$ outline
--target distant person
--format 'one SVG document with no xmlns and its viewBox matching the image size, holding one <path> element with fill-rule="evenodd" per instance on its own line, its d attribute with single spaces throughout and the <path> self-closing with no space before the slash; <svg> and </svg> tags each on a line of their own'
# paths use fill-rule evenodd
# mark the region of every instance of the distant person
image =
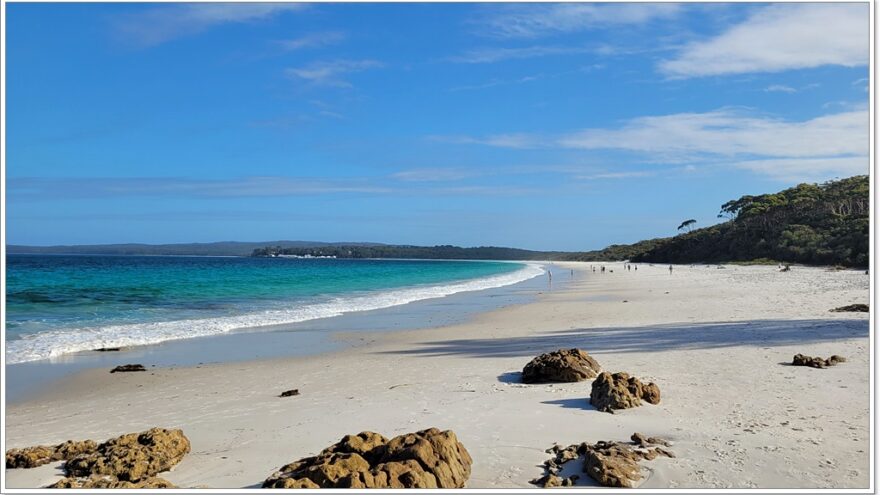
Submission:
<svg viewBox="0 0 880 495">
<path fill-rule="evenodd" d="M 673 270 L 673 266 L 671 265 L 669 265 L 669 271 L 670 275 L 672 274 Z"/>
<path fill-rule="evenodd" d="M 603 265 L 600 270 L 602 274 L 603 273 L 605 272 L 605 266 Z"/>
<path fill-rule="evenodd" d="M 634 267 L 635 272 L 636 271 L 638 270 L 638 266 L 636 264 Z"/>
<path fill-rule="evenodd" d="M 571 278 L 575 277 L 574 276 L 574 272 L 572 268 L 571 273 Z"/>
</svg>

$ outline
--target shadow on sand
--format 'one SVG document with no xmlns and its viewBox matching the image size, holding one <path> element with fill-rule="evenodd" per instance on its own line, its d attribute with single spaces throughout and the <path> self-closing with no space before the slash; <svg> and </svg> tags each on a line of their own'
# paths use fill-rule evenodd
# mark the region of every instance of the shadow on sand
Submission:
<svg viewBox="0 0 880 495">
<path fill-rule="evenodd" d="M 743 346 L 765 347 L 817 343 L 869 336 L 869 320 L 848 319 L 844 320 L 753 320 L 749 321 L 689 324 L 683 323 L 633 327 L 590 328 L 552 331 L 535 336 L 489 339 L 464 339 L 428 342 L 415 349 L 388 352 L 397 354 L 458 355 L 477 357 L 510 357 L 531 356 L 561 348 L 579 347 L 593 354 L 629 352 L 654 352 L 668 350 L 693 350 Z M 506 382 L 518 379 L 518 373 L 509 372 L 499 376 L 499 380 Z"/>
</svg>

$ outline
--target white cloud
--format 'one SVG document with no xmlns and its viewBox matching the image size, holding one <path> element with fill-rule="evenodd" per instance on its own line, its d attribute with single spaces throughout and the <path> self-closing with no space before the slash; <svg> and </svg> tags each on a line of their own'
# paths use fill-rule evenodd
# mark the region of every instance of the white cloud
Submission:
<svg viewBox="0 0 880 495">
<path fill-rule="evenodd" d="M 492 63 L 506 60 L 531 58 L 558 55 L 580 54 L 595 51 L 584 47 L 535 45 L 535 46 L 520 47 L 514 48 L 481 48 L 468 51 L 460 55 L 451 57 L 447 60 L 454 62 L 475 64 L 482 63 Z"/>
<path fill-rule="evenodd" d="M 192 3 L 161 6 L 115 18 L 114 25 L 117 34 L 127 42 L 144 47 L 158 45 L 174 39 L 199 33 L 223 24 L 252 22 L 267 19 L 283 12 L 297 11 L 305 9 L 307 4 L 297 3 Z"/>
<path fill-rule="evenodd" d="M 542 142 L 539 137 L 523 133 L 511 133 L 494 135 L 482 138 L 477 138 L 469 136 L 428 136 L 428 139 L 434 141 L 455 144 L 478 144 L 496 147 L 525 149 L 530 148 L 540 147 Z"/>
<path fill-rule="evenodd" d="M 405 170 L 392 174 L 391 178 L 402 181 L 411 182 L 437 182 L 456 181 L 481 175 L 471 170 L 456 168 L 418 168 L 414 169 Z"/>
<path fill-rule="evenodd" d="M 504 134 L 481 138 L 463 137 L 444 138 L 448 142 L 514 148 L 532 148 L 624 151 L 641 155 L 646 162 L 686 164 L 679 171 L 693 171 L 692 164 L 727 164 L 777 178 L 789 179 L 798 175 L 798 163 L 802 164 L 799 177 L 803 180 L 812 180 L 817 177 L 828 178 L 867 172 L 869 147 L 869 114 L 864 108 L 826 115 L 802 121 L 790 121 L 729 109 L 704 113 L 685 113 L 634 118 L 615 128 L 586 129 L 555 137 L 526 134 Z M 613 178 L 610 174 L 597 173 L 580 178 Z"/>
<path fill-rule="evenodd" d="M 865 156 L 854 156 L 850 157 L 823 158 L 809 159 L 797 158 L 741 161 L 734 164 L 738 168 L 746 169 L 779 180 L 789 182 L 820 182 L 830 179 L 866 174 L 869 172 L 869 158 Z"/>
<path fill-rule="evenodd" d="M 773 157 L 811 157 L 845 155 L 868 155 L 868 111 L 862 110 L 826 115 L 804 121 L 796 122 L 750 115 L 727 109 L 704 113 L 684 113 L 661 116 L 640 117 L 629 121 L 618 129 L 587 129 L 558 139 L 557 144 L 564 147 L 583 149 L 614 149 L 695 159 L 707 155 L 727 156 L 754 155 Z"/>
<path fill-rule="evenodd" d="M 756 10 L 748 19 L 711 39 L 692 43 L 683 48 L 676 59 L 661 61 L 658 69 L 671 78 L 683 78 L 761 72 L 772 72 L 819 67 L 825 65 L 837 65 L 851 67 L 867 65 L 869 56 L 869 8 L 867 3 L 831 3 L 827 4 L 780 4 Z"/>
<path fill-rule="evenodd" d="M 770 85 L 763 90 L 766 92 L 775 92 L 794 93 L 798 92 L 798 90 L 789 86 L 783 85 Z"/>
<path fill-rule="evenodd" d="M 297 38 L 276 41 L 279 46 L 285 50 L 292 51 L 309 48 L 313 48 L 338 44 L 346 39 L 345 33 L 336 31 L 331 31 L 327 32 L 321 32 L 308 34 Z"/>
<path fill-rule="evenodd" d="M 575 179 L 586 180 L 618 179 L 620 179 L 650 177 L 657 175 L 656 172 L 650 171 L 627 171 L 623 172 L 610 172 L 576 176 Z"/>
<path fill-rule="evenodd" d="M 566 3 L 506 7 L 478 21 L 482 35 L 500 38 L 532 38 L 569 33 L 590 29 L 613 28 L 628 25 L 640 25 L 656 19 L 671 18 L 681 11 L 681 5 L 670 3 L 628 3 L 610 4 Z"/>
<path fill-rule="evenodd" d="M 382 67 L 383 63 L 373 60 L 336 60 L 328 61 L 316 62 L 304 67 L 298 68 L 289 68 L 285 70 L 285 74 L 289 77 L 295 79 L 303 80 L 315 85 L 343 87 L 351 87 L 351 84 L 343 78 L 346 74 L 364 71 L 369 69 Z"/>
</svg>

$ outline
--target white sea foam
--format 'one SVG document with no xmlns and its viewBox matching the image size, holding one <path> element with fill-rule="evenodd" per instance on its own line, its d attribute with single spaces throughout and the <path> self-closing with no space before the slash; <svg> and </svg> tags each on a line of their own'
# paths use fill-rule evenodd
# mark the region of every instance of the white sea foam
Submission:
<svg viewBox="0 0 880 495">
<path fill-rule="evenodd" d="M 457 293 L 501 287 L 528 280 L 545 273 L 539 264 L 527 264 L 521 269 L 510 273 L 444 285 L 410 287 L 362 295 L 336 298 L 325 302 L 301 305 L 290 309 L 274 310 L 223 317 L 107 326 L 103 327 L 46 331 L 29 335 L 6 343 L 6 363 L 11 364 L 52 358 L 71 353 L 102 348 L 137 346 L 174 340 L 215 335 L 241 329 L 292 323 L 337 316 L 347 313 L 380 309 L 427 299 L 443 297 Z"/>
</svg>

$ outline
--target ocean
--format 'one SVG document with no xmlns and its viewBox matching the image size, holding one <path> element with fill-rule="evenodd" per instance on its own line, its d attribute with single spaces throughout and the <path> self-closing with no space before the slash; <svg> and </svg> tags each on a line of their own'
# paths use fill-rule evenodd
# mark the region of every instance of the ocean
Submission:
<svg viewBox="0 0 880 495">
<path fill-rule="evenodd" d="M 217 335 L 237 330 L 296 323 L 406 304 L 411 302 L 515 284 L 545 273 L 537 264 L 484 261 L 382 260 L 202 257 L 9 255 L 7 261 L 6 363 L 11 364 L 48 359 L 80 351 L 151 344 L 173 340 Z"/>
</svg>

